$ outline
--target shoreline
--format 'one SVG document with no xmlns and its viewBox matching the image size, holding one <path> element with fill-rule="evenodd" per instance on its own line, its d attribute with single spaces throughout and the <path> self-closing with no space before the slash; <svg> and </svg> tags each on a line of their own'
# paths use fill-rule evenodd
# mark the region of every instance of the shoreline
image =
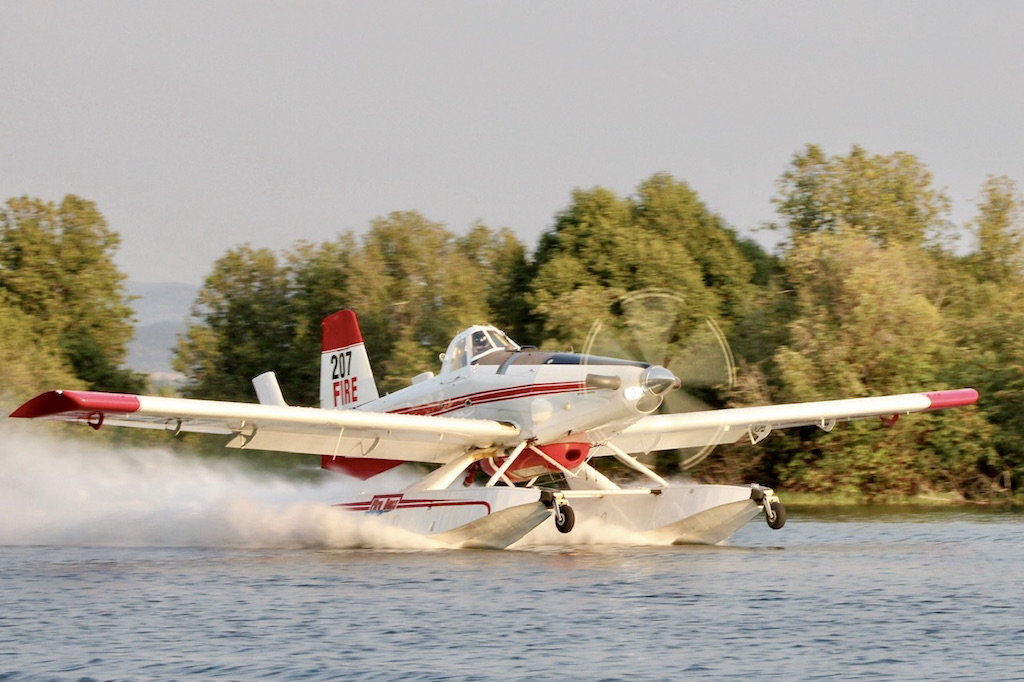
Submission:
<svg viewBox="0 0 1024 682">
<path fill-rule="evenodd" d="M 784 488 L 775 490 L 787 507 L 839 507 L 850 506 L 927 507 L 945 508 L 958 507 L 975 508 L 979 507 L 998 508 L 1011 508 L 1024 507 L 1024 495 L 1019 493 L 1001 495 L 979 500 L 967 499 L 957 493 L 932 493 L 909 496 L 897 496 L 867 497 L 845 494 L 812 493 L 806 492 L 786 492 Z"/>
</svg>

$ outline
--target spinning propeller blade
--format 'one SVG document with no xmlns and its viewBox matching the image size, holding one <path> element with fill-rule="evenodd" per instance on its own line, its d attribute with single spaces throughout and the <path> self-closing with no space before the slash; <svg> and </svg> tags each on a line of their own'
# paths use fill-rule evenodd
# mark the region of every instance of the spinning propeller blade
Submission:
<svg viewBox="0 0 1024 682">
<path fill-rule="evenodd" d="M 594 322 L 584 345 L 583 354 L 643 361 L 651 365 L 641 380 L 655 408 L 659 405 L 662 412 L 677 413 L 712 409 L 705 400 L 715 391 L 735 384 L 735 364 L 727 339 L 717 324 L 678 293 L 666 289 L 648 288 L 624 295 L 612 304 L 604 317 Z M 713 444 L 685 454 L 680 466 L 684 469 L 694 466 L 706 457 L 714 448 Z"/>
</svg>

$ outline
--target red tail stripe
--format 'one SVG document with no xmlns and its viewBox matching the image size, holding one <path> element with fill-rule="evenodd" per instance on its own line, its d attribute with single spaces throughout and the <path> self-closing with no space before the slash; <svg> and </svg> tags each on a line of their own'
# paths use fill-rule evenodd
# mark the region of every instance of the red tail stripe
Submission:
<svg viewBox="0 0 1024 682">
<path fill-rule="evenodd" d="M 322 323 L 322 351 L 327 352 L 363 343 L 361 333 L 355 313 L 349 309 L 344 309 L 325 318 Z"/>
</svg>

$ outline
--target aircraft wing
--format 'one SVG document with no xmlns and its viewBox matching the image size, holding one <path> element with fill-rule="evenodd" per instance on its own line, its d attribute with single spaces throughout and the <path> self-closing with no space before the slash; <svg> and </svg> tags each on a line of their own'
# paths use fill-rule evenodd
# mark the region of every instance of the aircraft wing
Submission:
<svg viewBox="0 0 1024 682">
<path fill-rule="evenodd" d="M 514 441 L 519 433 L 519 428 L 498 421 L 385 413 L 356 410 L 328 410 L 316 408 L 145 396 L 86 391 L 58 391 L 41 394 L 19 407 L 10 417 L 48 419 L 89 424 L 95 428 L 112 425 L 166 430 L 176 433 L 182 431 L 234 435 L 227 447 L 310 454 L 440 463 L 445 463 L 473 448 L 483 448 Z"/>
<path fill-rule="evenodd" d="M 929 411 L 972 404 L 979 398 L 976 389 L 964 389 L 874 397 L 702 411 L 644 417 L 611 439 L 611 443 L 625 452 L 635 454 L 661 450 L 733 443 L 745 437 L 755 444 L 776 429 L 815 425 L 829 432 L 837 422 L 876 418 L 892 423 L 902 414 Z M 591 450 L 597 456 L 614 454 L 610 448 L 600 446 Z"/>
</svg>

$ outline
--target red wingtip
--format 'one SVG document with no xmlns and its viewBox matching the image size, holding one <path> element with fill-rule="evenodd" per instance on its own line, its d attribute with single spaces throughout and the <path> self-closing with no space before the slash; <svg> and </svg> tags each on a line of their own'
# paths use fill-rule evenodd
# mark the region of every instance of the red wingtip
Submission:
<svg viewBox="0 0 1024 682">
<path fill-rule="evenodd" d="M 933 410 L 963 406 L 973 404 L 978 400 L 979 396 L 978 391 L 972 388 L 947 390 L 925 393 L 931 402 L 929 410 Z"/>
<path fill-rule="evenodd" d="M 17 408 L 10 416 L 18 418 L 41 418 L 59 415 L 86 415 L 94 413 L 131 413 L 137 411 L 140 406 L 139 397 L 131 395 L 86 391 L 67 391 L 55 390 L 38 395 Z"/>
<path fill-rule="evenodd" d="M 322 323 L 322 351 L 327 352 L 349 347 L 363 342 L 361 333 L 355 313 L 349 309 L 344 309 L 325 318 Z"/>
</svg>

